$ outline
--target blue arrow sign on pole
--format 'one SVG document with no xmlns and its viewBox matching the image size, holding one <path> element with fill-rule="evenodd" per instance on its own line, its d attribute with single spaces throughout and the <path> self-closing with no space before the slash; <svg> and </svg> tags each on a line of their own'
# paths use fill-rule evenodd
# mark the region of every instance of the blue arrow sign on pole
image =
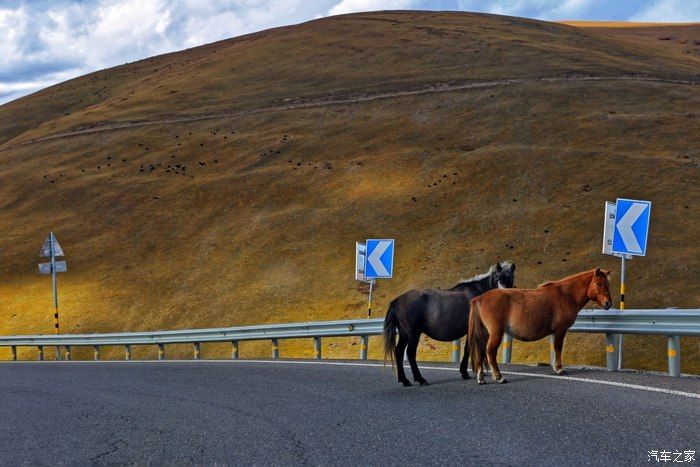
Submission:
<svg viewBox="0 0 700 467">
<path fill-rule="evenodd" d="M 368 239 L 366 242 L 366 252 L 365 279 L 387 278 L 391 278 L 393 274 L 394 239 Z"/>
<path fill-rule="evenodd" d="M 615 226 L 611 251 L 615 253 L 645 256 L 646 252 L 651 206 L 651 202 L 645 201 L 624 199 L 618 198 L 616 204 Z"/>
</svg>

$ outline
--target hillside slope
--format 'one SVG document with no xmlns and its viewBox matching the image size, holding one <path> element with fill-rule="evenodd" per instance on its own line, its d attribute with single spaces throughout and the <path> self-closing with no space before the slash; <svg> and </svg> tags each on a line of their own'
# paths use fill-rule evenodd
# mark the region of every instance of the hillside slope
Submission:
<svg viewBox="0 0 700 467">
<path fill-rule="evenodd" d="M 52 328 L 50 281 L 36 275 L 37 250 L 50 229 L 56 231 L 69 261 L 70 273 L 60 276 L 63 330 L 73 332 L 185 328 L 364 316 L 366 296 L 352 279 L 354 241 L 377 236 L 397 238 L 396 277 L 380 283 L 374 309 L 383 310 L 392 297 L 411 287 L 447 287 L 501 259 L 512 258 L 518 264 L 518 285 L 526 287 L 596 266 L 618 268 L 617 260 L 600 255 L 603 201 L 619 197 L 650 199 L 654 204 L 648 257 L 631 261 L 628 274 L 628 307 L 698 306 L 700 291 L 691 278 L 700 265 L 699 181 L 700 133 L 699 62 L 697 54 L 672 53 L 647 37 L 619 36 L 593 29 L 501 16 L 454 13 L 386 12 L 335 17 L 244 36 L 87 75 L 0 106 L 0 327 L 0 333 L 48 333 Z M 626 356 L 636 367 L 663 368 L 665 358 L 663 339 L 630 338 Z M 565 361 L 601 364 L 602 337 L 571 335 L 565 347 Z M 548 350 L 545 343 L 515 344 L 515 361 L 545 361 Z M 684 371 L 700 371 L 698 340 L 684 342 Z M 327 340 L 324 355 L 354 356 L 356 342 Z M 283 343 L 282 355 L 311 355 L 310 342 Z M 426 340 L 420 354 L 445 359 L 448 346 Z M 243 356 L 267 355 L 266 343 L 244 345 Z M 225 347 L 211 345 L 204 355 L 225 355 Z M 372 342 L 370 356 L 379 357 L 379 346 Z M 690 25 L 688 34 L 698 36 L 698 25 Z M 155 349 L 141 349 L 143 356 L 155 355 Z"/>
</svg>

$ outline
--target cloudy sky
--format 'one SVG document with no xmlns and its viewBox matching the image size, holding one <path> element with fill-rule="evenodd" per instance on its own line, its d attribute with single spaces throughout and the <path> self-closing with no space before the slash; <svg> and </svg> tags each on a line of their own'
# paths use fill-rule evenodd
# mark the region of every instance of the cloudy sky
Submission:
<svg viewBox="0 0 700 467">
<path fill-rule="evenodd" d="M 352 0 L 94 0 L 0 0 L 0 104 L 7 102 L 45 87 L 89 72 L 159 54 L 183 49 L 272 27 L 297 23 L 325 16 L 361 11 L 392 9 L 454 10 L 486 12 L 550 20 L 601 20 L 669 22 L 700 22 L 700 2 L 691 0 Z"/>
</svg>

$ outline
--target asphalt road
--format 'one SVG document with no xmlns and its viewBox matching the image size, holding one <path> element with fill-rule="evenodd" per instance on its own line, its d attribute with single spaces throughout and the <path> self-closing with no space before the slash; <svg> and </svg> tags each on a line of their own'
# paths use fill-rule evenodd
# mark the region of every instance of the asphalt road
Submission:
<svg viewBox="0 0 700 467">
<path fill-rule="evenodd" d="M 613 464 L 649 465 L 648 450 L 685 451 L 700 451 L 700 379 L 633 373 L 611 374 L 595 370 L 570 370 L 570 379 L 538 377 L 551 375 L 548 368 L 503 366 L 510 383 L 478 386 L 474 380 L 462 381 L 452 366 L 422 367 L 431 386 L 401 388 L 390 371 L 377 366 L 260 361 L 198 362 L 10 362 L 0 364 L 0 464 L 169 463 L 284 464 L 425 464 L 550 465 Z"/>
</svg>

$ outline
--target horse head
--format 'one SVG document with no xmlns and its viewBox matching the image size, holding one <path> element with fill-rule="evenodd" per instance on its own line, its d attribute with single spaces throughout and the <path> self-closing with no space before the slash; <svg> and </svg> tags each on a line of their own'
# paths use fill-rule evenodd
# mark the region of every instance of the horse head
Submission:
<svg viewBox="0 0 700 467">
<path fill-rule="evenodd" d="M 610 292 L 610 286 L 608 278 L 612 270 L 603 271 L 599 268 L 596 268 L 588 288 L 587 296 L 589 300 L 594 301 L 606 310 L 608 310 L 613 304 Z"/>
<path fill-rule="evenodd" d="M 513 288 L 515 285 L 515 264 L 510 261 L 503 261 L 496 264 L 494 269 L 492 270 L 493 278 L 498 288 Z"/>
</svg>

